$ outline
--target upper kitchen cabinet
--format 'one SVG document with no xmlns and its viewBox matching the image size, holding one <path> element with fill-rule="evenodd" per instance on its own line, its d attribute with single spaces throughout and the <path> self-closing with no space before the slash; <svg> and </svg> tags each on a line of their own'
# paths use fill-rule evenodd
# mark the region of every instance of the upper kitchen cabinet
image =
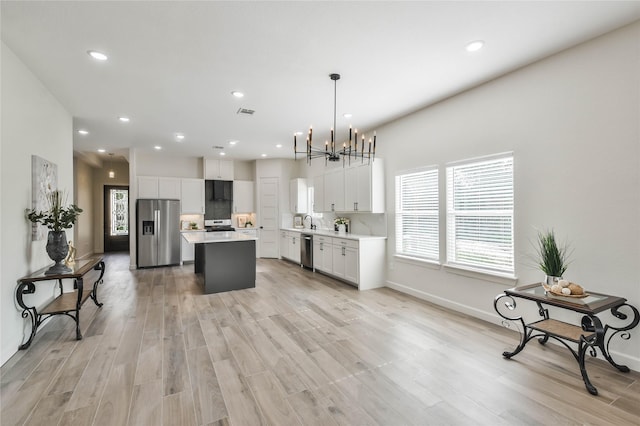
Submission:
<svg viewBox="0 0 640 426">
<path fill-rule="evenodd" d="M 233 181 L 233 213 L 249 213 L 254 212 L 254 181 L 239 181 Z"/>
<path fill-rule="evenodd" d="M 181 214 L 205 214 L 205 181 L 202 179 L 187 179 L 183 178 L 181 181 Z"/>
<path fill-rule="evenodd" d="M 336 169 L 329 171 L 324 174 L 324 211 L 329 212 L 338 212 L 345 211 L 345 207 L 344 186 L 345 182 L 344 178 L 345 174 L 343 168 L 336 168 Z"/>
<path fill-rule="evenodd" d="M 148 176 L 138 176 L 138 198 L 147 199 L 181 199 L 181 184 L 179 178 L 158 177 Z"/>
<path fill-rule="evenodd" d="M 345 169 L 345 205 L 344 203 L 345 212 L 357 212 L 384 213 L 384 184 L 383 163 L 381 159 L 377 159 L 370 164 L 359 165 Z"/>
<path fill-rule="evenodd" d="M 159 177 L 158 180 L 158 198 L 163 199 L 181 199 L 181 179 L 177 178 Z"/>
<path fill-rule="evenodd" d="M 210 159 L 204 158 L 204 175 L 205 179 L 210 180 L 221 180 L 232 181 L 234 178 L 234 165 L 233 161 L 226 160 Z"/>
<path fill-rule="evenodd" d="M 304 214 L 308 213 L 308 198 L 307 183 L 306 179 L 299 178 L 295 178 L 290 180 L 290 209 L 292 213 L 297 214 Z"/>
<path fill-rule="evenodd" d="M 318 175 L 313 178 L 313 185 L 314 189 L 313 194 L 313 212 L 317 213 L 321 213 L 325 211 L 324 194 L 324 175 Z"/>
</svg>

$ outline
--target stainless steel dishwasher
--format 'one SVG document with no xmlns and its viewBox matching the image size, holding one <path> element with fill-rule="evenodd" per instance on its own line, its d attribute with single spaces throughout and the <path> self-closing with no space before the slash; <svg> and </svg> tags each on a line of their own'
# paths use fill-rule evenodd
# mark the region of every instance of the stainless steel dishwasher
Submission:
<svg viewBox="0 0 640 426">
<path fill-rule="evenodd" d="M 301 239 L 300 249 L 301 259 L 301 266 L 308 268 L 313 269 L 313 235 L 306 234 L 302 234 Z"/>
</svg>

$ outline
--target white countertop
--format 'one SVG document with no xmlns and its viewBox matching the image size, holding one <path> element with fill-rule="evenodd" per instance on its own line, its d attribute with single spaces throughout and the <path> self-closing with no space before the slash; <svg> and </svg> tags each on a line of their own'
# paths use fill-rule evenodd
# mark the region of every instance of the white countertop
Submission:
<svg viewBox="0 0 640 426">
<path fill-rule="evenodd" d="M 347 233 L 342 234 L 336 231 L 325 229 L 321 229 L 313 230 L 305 228 L 281 228 L 281 230 L 294 232 L 298 232 L 310 235 L 319 235 L 340 238 L 355 240 L 363 240 L 384 239 L 388 238 L 385 236 L 378 236 L 357 234 Z"/>
<path fill-rule="evenodd" d="M 181 229 L 180 231 L 181 233 L 198 232 L 204 232 L 207 230 L 203 229 Z"/>
<path fill-rule="evenodd" d="M 182 233 L 182 237 L 190 244 L 208 243 L 217 243 L 232 242 L 252 240 L 257 240 L 258 238 L 230 231 L 228 232 L 190 232 Z"/>
</svg>

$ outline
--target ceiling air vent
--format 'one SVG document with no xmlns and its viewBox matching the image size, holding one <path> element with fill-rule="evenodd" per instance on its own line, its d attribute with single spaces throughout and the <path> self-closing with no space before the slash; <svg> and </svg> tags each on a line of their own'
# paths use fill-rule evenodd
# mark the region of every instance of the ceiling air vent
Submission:
<svg viewBox="0 0 640 426">
<path fill-rule="evenodd" d="M 255 112 L 254 110 L 243 108 L 239 108 L 237 112 L 237 114 L 253 115 Z"/>
</svg>

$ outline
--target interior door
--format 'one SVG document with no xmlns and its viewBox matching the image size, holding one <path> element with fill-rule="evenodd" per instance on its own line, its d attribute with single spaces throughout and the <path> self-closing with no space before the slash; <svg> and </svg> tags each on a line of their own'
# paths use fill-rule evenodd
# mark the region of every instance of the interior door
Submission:
<svg viewBox="0 0 640 426">
<path fill-rule="evenodd" d="M 278 224 L 279 180 L 275 176 L 268 178 L 260 178 L 259 219 L 259 235 L 260 257 L 267 258 L 278 258 L 279 253 L 278 246 Z"/>
<path fill-rule="evenodd" d="M 123 251 L 129 251 L 129 186 L 122 186 L 104 185 L 104 252 Z"/>
</svg>

